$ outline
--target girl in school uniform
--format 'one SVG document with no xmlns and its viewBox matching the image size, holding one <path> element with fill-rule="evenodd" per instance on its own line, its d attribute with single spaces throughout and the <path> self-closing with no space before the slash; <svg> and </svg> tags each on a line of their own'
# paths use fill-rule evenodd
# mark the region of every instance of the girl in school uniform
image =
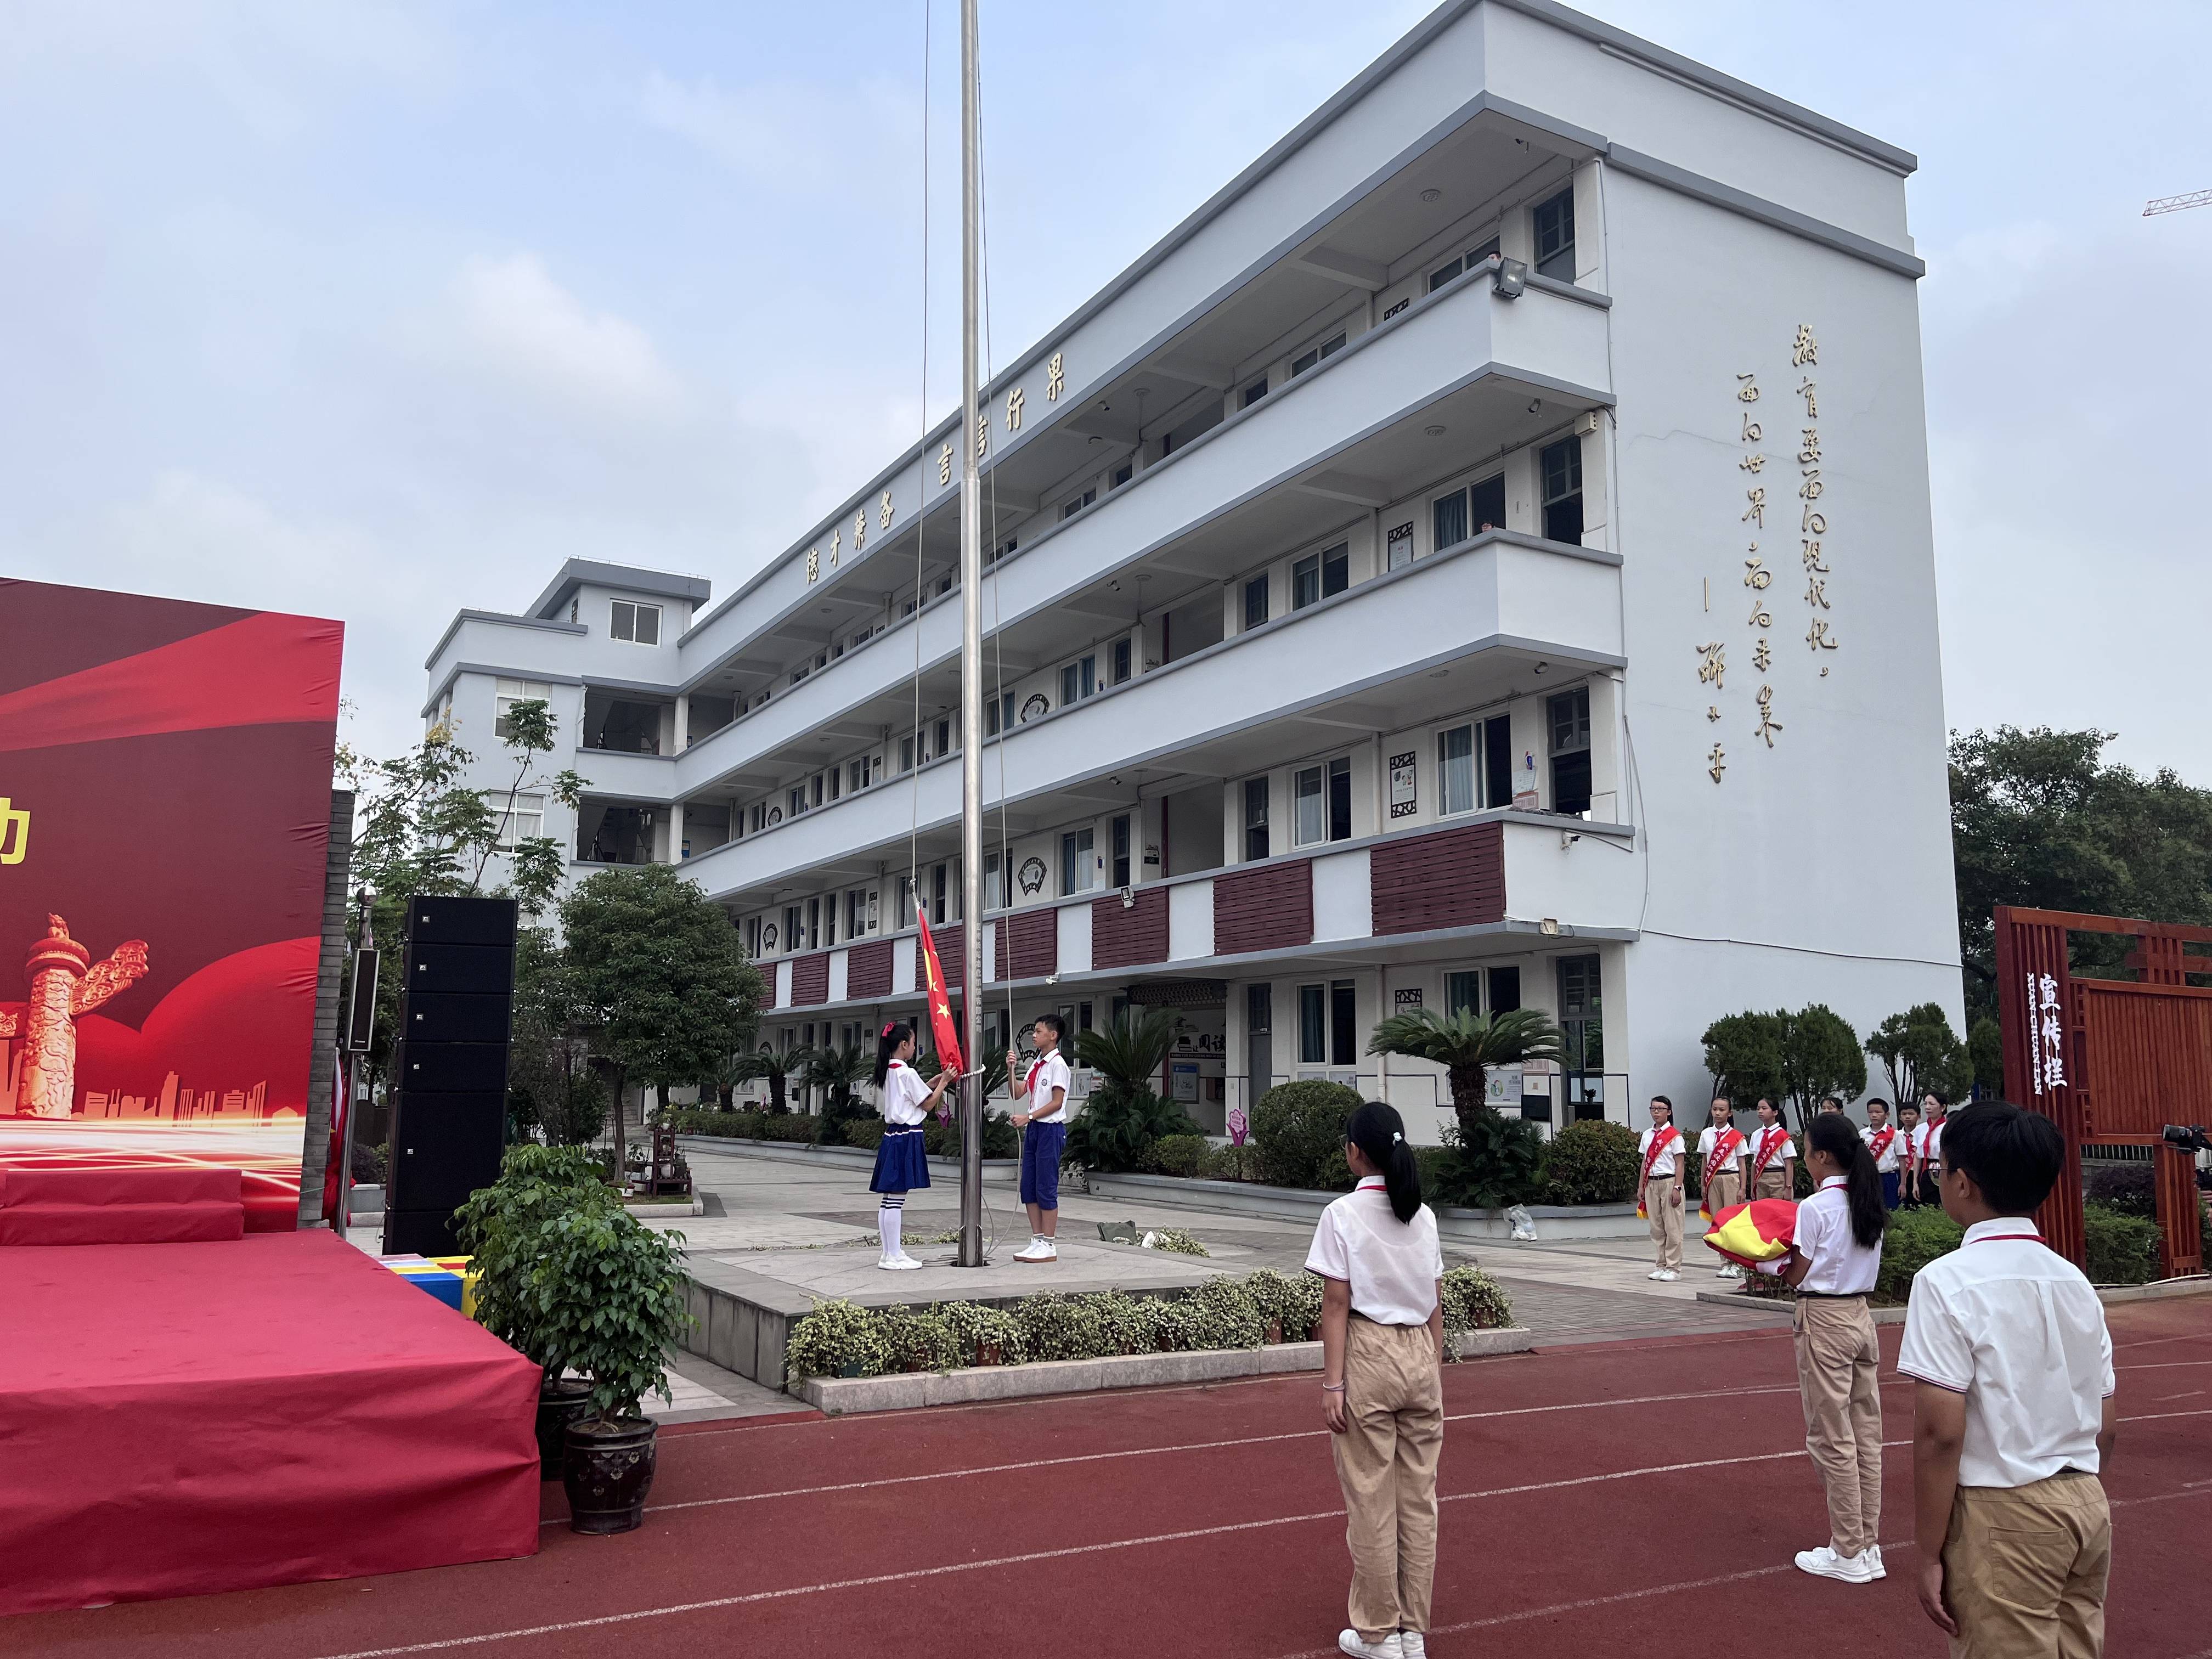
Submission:
<svg viewBox="0 0 2212 1659">
<path fill-rule="evenodd" d="M 1356 1109 L 1348 1125 L 1346 1159 L 1359 1184 L 1325 1209 L 1305 1265 L 1325 1281 L 1322 1331 L 1324 1347 L 1323 1410 L 1346 1504 L 1353 1575 L 1348 1601 L 1351 1626 L 1340 1635 L 1340 1650 L 1362 1659 L 1425 1659 L 1437 1540 L 1437 1475 L 1443 1435 L 1441 1256 L 1435 1215 L 1422 1203 L 1418 1169 L 1398 1112 L 1387 1104 L 1370 1101 Z"/>
<path fill-rule="evenodd" d="M 1841 1114 L 1818 1114 L 1808 1127 L 1806 1165 L 1817 1190 L 1798 1206 L 1791 1251 L 1778 1262 L 1761 1265 L 1796 1287 L 1795 1341 L 1808 1450 L 1823 1480 L 1831 1528 L 1829 1543 L 1796 1554 L 1796 1565 L 1809 1573 L 1855 1583 L 1885 1577 L 1879 1546 L 1882 1424 L 1877 1373 L 1880 1350 L 1867 1297 L 1875 1286 L 1887 1213 L 1874 1157 L 1855 1125 Z"/>
<path fill-rule="evenodd" d="M 886 1129 L 878 1152 L 869 1190 L 879 1195 L 880 1269 L 898 1271 L 917 1269 L 924 1264 L 903 1252 L 901 1239 L 903 1208 L 908 1191 L 931 1186 L 925 1153 L 923 1126 L 954 1077 L 949 1070 L 926 1085 L 909 1065 L 916 1049 L 913 1027 L 895 1020 L 883 1027 L 872 1076 Z"/>
</svg>

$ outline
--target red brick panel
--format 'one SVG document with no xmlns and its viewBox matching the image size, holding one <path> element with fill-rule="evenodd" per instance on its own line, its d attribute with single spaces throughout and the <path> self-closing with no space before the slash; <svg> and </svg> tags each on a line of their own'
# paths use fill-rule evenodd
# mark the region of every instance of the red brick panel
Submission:
<svg viewBox="0 0 2212 1659">
<path fill-rule="evenodd" d="M 871 999 L 889 996 L 892 984 L 892 945 L 889 940 L 878 940 L 855 945 L 848 951 L 847 996 L 851 999 Z"/>
<path fill-rule="evenodd" d="M 1161 963 L 1167 959 L 1169 946 L 1169 905 L 1166 888 L 1154 886 L 1135 890 L 1133 904 L 1126 907 L 1120 894 L 1095 900 L 1091 905 L 1092 967 L 1099 969 Z"/>
<path fill-rule="evenodd" d="M 997 921 L 997 950 L 998 975 L 1001 980 L 1043 977 L 1058 972 L 1057 907 L 1041 906 L 1001 914 Z"/>
<path fill-rule="evenodd" d="M 827 1002 L 829 982 L 829 954 L 825 951 L 797 957 L 792 961 L 791 984 L 791 1006 L 798 1007 L 819 1006 Z"/>
<path fill-rule="evenodd" d="M 1293 860 L 1217 876 L 1213 883 L 1215 954 L 1228 955 L 1310 944 L 1313 936 L 1312 885 L 1310 860 Z"/>
<path fill-rule="evenodd" d="M 1378 936 L 1503 921 L 1505 913 L 1502 823 L 1492 821 L 1440 833 L 1379 842 L 1370 849 L 1373 933 Z"/>
</svg>

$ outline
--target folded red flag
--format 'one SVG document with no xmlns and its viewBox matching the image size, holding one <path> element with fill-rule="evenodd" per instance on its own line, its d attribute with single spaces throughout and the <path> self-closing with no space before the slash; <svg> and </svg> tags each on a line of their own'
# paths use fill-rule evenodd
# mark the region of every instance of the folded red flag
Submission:
<svg viewBox="0 0 2212 1659">
<path fill-rule="evenodd" d="M 1793 1200 L 1760 1199 L 1722 1210 L 1704 1237 L 1704 1243 L 1728 1259 L 1751 1267 L 1785 1255 L 1794 1236 L 1797 1204 Z"/>
<path fill-rule="evenodd" d="M 926 983 L 925 992 L 938 1060 L 941 1067 L 957 1075 L 964 1070 L 957 1028 L 949 1005 L 949 995 L 938 952 L 926 917 L 916 906 Z"/>
</svg>

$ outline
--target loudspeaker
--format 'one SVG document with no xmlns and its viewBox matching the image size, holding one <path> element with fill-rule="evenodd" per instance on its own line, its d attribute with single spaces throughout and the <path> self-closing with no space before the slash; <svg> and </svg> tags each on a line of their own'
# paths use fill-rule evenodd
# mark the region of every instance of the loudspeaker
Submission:
<svg viewBox="0 0 2212 1659">
<path fill-rule="evenodd" d="M 450 1213 L 479 1188 L 491 1185 L 498 1178 L 504 1142 L 505 1103 L 503 1092 L 424 1093 L 408 1091 L 399 1095 L 394 1117 L 387 1184 L 387 1211 L 430 1211 Z"/>
<path fill-rule="evenodd" d="M 456 1043 L 494 1043 L 504 1048 L 510 1038 L 511 998 L 506 994 L 485 995 L 422 994 L 408 995 L 403 1001 L 401 1041 L 409 1045 Z"/>
<path fill-rule="evenodd" d="M 387 1207 L 384 1221 L 382 1255 L 410 1254 L 431 1257 L 464 1254 L 453 1228 L 450 1210 L 397 1212 Z"/>
<path fill-rule="evenodd" d="M 514 988 L 514 951 L 508 945 L 447 945 L 413 941 L 405 951 L 404 982 L 408 994 L 509 994 Z"/>
<path fill-rule="evenodd" d="M 517 934 L 518 907 L 514 900 L 466 896 L 418 896 L 410 903 L 404 935 L 412 943 L 513 947 Z"/>
<path fill-rule="evenodd" d="M 497 1042 L 417 1042 L 399 1044 L 394 1050 L 390 1073 L 393 1089 L 404 1093 L 501 1092 L 505 1090 L 509 1052 L 507 1044 Z"/>
</svg>

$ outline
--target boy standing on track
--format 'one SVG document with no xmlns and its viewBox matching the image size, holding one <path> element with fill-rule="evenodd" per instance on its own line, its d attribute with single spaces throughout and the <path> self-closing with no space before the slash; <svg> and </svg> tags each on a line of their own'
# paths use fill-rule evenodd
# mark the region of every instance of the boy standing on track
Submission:
<svg viewBox="0 0 2212 1659">
<path fill-rule="evenodd" d="M 1950 1636 L 1952 1659 L 2097 1659 L 2102 1651 L 2112 1524 L 2100 1474 L 2112 1453 L 2117 1419 L 2112 1343 L 2100 1303 L 2081 1271 L 2045 1244 L 2032 1218 L 2063 1169 L 2064 1139 L 2049 1119 L 1995 1099 L 1967 1105 L 1944 1135 L 1939 1191 L 1943 1210 L 1967 1230 L 1961 1248 L 1921 1269 L 1912 1284 L 1899 1370 L 1917 1381 L 1914 1453 L 1919 1600 L 1929 1618 Z"/>
<path fill-rule="evenodd" d="M 1778 1109 L 1770 1100 L 1761 1097 L 1755 1104 L 1759 1125 L 1753 1133 L 1750 1148 L 1751 1197 L 1754 1199 L 1790 1198 L 1793 1194 L 1793 1171 L 1790 1165 L 1796 1156 L 1794 1140 L 1781 1122 Z"/>
<path fill-rule="evenodd" d="M 1673 1282 L 1679 1277 L 1684 1230 L 1683 1182 L 1677 1164 L 1687 1152 L 1680 1130 L 1673 1124 L 1671 1101 L 1663 1095 L 1652 1097 L 1650 1107 L 1651 1126 L 1640 1139 L 1639 1153 L 1642 1159 L 1638 1193 L 1638 1215 L 1648 1218 L 1656 1255 L 1656 1266 L 1649 1279 Z"/>
<path fill-rule="evenodd" d="M 1899 1204 L 1899 1164 L 1896 1130 L 1889 1124 L 1887 1103 L 1877 1097 L 1868 1101 L 1869 1122 L 1863 1133 L 1881 1176 L 1885 1207 L 1893 1212 Z"/>
<path fill-rule="evenodd" d="M 1749 1153 L 1747 1139 L 1733 1124 L 1732 1102 L 1724 1095 L 1716 1095 L 1711 1104 L 1711 1122 L 1701 1133 L 1697 1151 L 1701 1160 L 1701 1213 L 1710 1225 L 1720 1212 L 1739 1203 L 1742 1198 L 1744 1166 Z M 1725 1262 L 1717 1273 L 1723 1278 L 1741 1278 L 1745 1270 L 1734 1262 Z"/>
</svg>

